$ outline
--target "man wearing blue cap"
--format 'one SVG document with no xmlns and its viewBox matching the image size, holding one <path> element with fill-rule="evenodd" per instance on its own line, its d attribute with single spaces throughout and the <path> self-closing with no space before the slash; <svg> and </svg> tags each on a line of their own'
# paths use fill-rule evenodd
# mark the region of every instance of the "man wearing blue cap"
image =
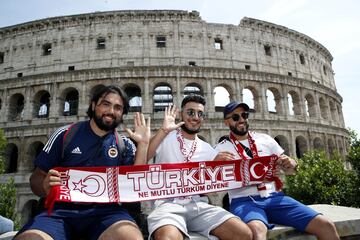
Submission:
<svg viewBox="0 0 360 240">
<path fill-rule="evenodd" d="M 271 229 L 276 224 L 291 226 L 301 231 L 307 232 L 316 235 L 317 238 L 326 240 L 339 239 L 336 229 L 333 223 L 322 215 L 303 204 L 286 195 L 278 189 L 276 181 L 268 181 L 261 184 L 253 185 L 250 184 L 239 189 L 229 191 L 230 211 L 234 214 L 238 216 L 249 226 L 253 233 L 254 239 L 259 240 L 266 239 L 267 229 Z M 224 124 L 230 128 L 229 140 L 224 140 L 216 146 L 216 150 L 221 151 L 226 160 L 239 159 L 239 161 L 248 161 L 253 158 L 269 156 L 274 155 L 278 156 L 275 169 L 277 175 L 281 172 L 288 174 L 295 174 L 297 166 L 297 161 L 285 155 L 284 151 L 281 147 L 273 138 L 266 134 L 258 133 L 249 131 L 249 106 L 245 103 L 231 102 L 224 107 Z"/>
</svg>

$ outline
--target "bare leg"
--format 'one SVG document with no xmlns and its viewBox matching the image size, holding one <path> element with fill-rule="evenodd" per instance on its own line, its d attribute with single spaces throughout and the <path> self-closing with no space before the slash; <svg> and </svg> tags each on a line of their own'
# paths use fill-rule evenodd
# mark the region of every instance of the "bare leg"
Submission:
<svg viewBox="0 0 360 240">
<path fill-rule="evenodd" d="M 252 233 L 249 227 L 243 222 L 239 219 L 234 217 L 229 219 L 211 231 L 211 234 L 217 237 L 222 240 L 251 240 L 252 238 Z"/>
<path fill-rule="evenodd" d="M 334 223 L 322 215 L 317 215 L 315 218 L 310 221 L 305 230 L 307 232 L 313 234 L 320 240 L 338 240 L 340 239 L 335 226 Z"/>
<path fill-rule="evenodd" d="M 99 240 L 143 240 L 143 237 L 141 232 L 137 226 L 137 225 L 132 222 L 128 221 L 119 221 L 113 224 L 100 235 Z"/>
<path fill-rule="evenodd" d="M 155 240 L 183 240 L 184 238 L 184 237 L 181 231 L 176 227 L 172 225 L 165 225 L 155 230 L 155 231 L 153 235 Z"/>
<path fill-rule="evenodd" d="M 257 220 L 252 220 L 247 224 L 251 230 L 253 234 L 253 240 L 266 240 L 267 234 L 267 228 L 265 224 L 261 221 Z"/>
<path fill-rule="evenodd" d="M 16 236 L 15 240 L 30 240 L 28 239 L 35 240 L 53 240 L 53 238 L 51 236 L 44 232 L 39 230 L 28 230 L 23 232 L 17 236 Z"/>
</svg>

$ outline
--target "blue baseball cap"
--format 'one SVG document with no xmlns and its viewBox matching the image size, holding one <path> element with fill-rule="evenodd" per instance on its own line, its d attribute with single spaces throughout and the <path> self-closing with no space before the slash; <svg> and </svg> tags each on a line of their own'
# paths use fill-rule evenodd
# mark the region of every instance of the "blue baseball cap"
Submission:
<svg viewBox="0 0 360 240">
<path fill-rule="evenodd" d="M 250 108 L 249 107 L 246 103 L 241 103 L 234 101 L 229 103 L 224 107 L 223 114 L 224 114 L 224 118 L 226 118 L 226 116 L 237 108 L 241 107 L 247 112 L 248 112 Z"/>
</svg>

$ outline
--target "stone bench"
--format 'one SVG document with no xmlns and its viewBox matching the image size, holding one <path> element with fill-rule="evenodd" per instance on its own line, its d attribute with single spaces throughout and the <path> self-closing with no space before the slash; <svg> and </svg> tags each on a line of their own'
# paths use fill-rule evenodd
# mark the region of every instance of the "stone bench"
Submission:
<svg viewBox="0 0 360 240">
<path fill-rule="evenodd" d="M 360 239 L 360 208 L 352 208 L 339 206 L 327 205 L 320 204 L 318 205 L 308 205 L 312 208 L 326 216 L 332 220 L 335 224 L 338 232 L 342 240 L 351 240 Z M 281 226 L 277 225 L 276 227 L 268 232 L 268 240 L 280 240 L 284 239 L 289 240 L 315 240 L 316 238 L 312 235 L 300 232 L 291 227 Z M 0 235 L 0 240 L 8 240 L 12 239 L 16 232 L 11 232 Z M 190 234 L 191 240 L 205 240 L 206 238 L 198 234 L 192 233 Z"/>
</svg>

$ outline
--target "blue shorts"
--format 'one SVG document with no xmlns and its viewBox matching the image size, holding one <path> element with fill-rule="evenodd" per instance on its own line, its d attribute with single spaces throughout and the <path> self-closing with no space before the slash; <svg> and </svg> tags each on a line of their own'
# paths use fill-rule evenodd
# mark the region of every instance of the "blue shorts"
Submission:
<svg viewBox="0 0 360 240">
<path fill-rule="evenodd" d="M 71 239 L 77 239 L 81 237 L 83 238 L 96 240 L 105 230 L 113 224 L 119 221 L 130 221 L 136 224 L 133 218 L 129 214 L 127 210 L 116 204 L 93 204 L 89 205 L 73 204 L 68 204 L 63 208 L 55 208 L 50 216 L 48 215 L 47 210 L 42 212 L 27 223 L 19 232 L 20 233 L 32 229 L 40 230 L 50 235 L 54 240 Z"/>
<path fill-rule="evenodd" d="M 262 198 L 259 196 L 251 196 L 232 199 L 230 206 L 230 211 L 235 215 L 239 216 L 241 220 L 247 223 L 253 220 L 260 220 L 270 229 L 274 227 L 274 224 L 279 224 L 293 227 L 304 232 L 308 224 L 313 218 L 319 214 L 319 213 L 290 197 L 286 196 L 282 192 L 271 193 L 270 197 Z"/>
</svg>

